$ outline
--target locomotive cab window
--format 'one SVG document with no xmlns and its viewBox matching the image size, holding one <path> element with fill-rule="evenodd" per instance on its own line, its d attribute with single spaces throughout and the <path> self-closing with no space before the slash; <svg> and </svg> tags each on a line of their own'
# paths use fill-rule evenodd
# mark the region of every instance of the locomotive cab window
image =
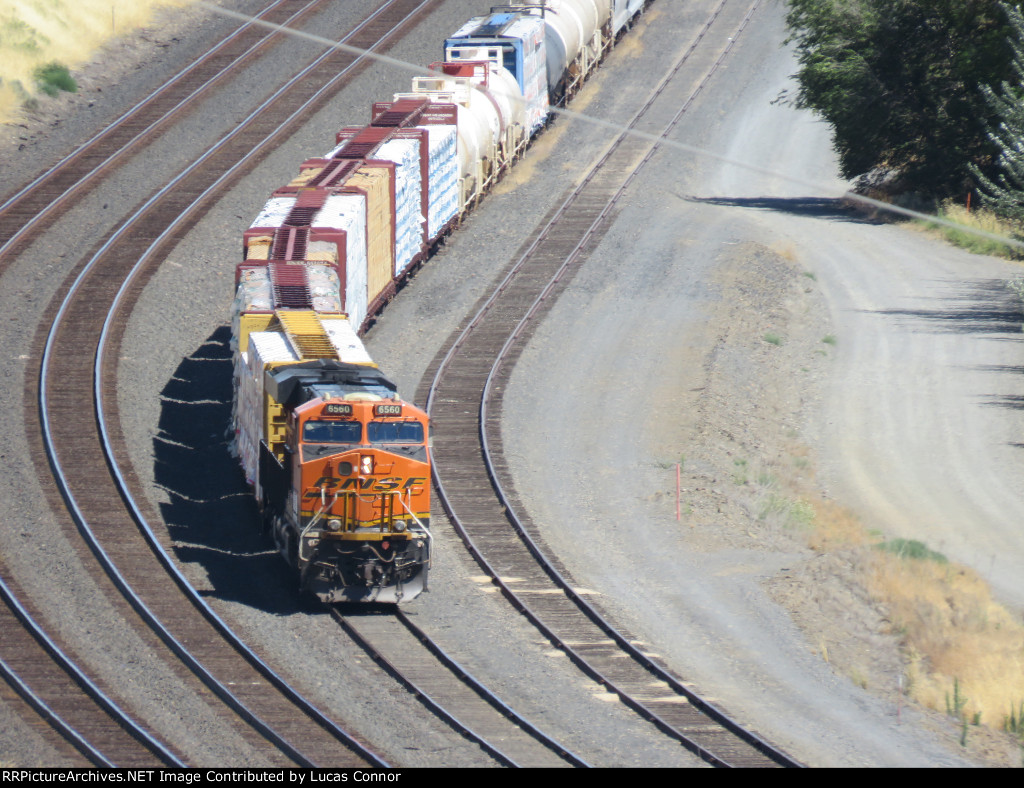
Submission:
<svg viewBox="0 0 1024 788">
<path fill-rule="evenodd" d="M 356 444 L 360 443 L 362 436 L 362 423 L 357 421 L 316 421 L 310 420 L 303 425 L 302 440 L 306 443 L 329 443 Z"/>
<path fill-rule="evenodd" d="M 383 444 L 421 444 L 424 440 L 424 429 L 422 423 L 415 421 L 392 422 L 378 421 L 370 421 L 368 425 L 368 442 L 372 444 L 378 443 Z"/>
</svg>

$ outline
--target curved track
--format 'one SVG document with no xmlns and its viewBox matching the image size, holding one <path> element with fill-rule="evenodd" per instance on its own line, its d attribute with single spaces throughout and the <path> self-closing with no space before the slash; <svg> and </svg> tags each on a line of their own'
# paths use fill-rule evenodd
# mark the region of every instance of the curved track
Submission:
<svg viewBox="0 0 1024 788">
<path fill-rule="evenodd" d="M 21 701 L 83 758 L 86 764 L 103 767 L 184 766 L 184 762 L 127 715 L 110 697 L 89 680 L 36 623 L 33 617 L 4 582 L 0 582 L 0 630 L 4 633 L 0 645 L 0 675 Z"/>
<path fill-rule="evenodd" d="M 684 687 L 681 681 L 636 648 L 577 593 L 545 556 L 536 528 L 515 511 L 499 480 L 504 474 L 497 437 L 499 420 L 492 414 L 491 400 L 500 397 L 503 364 L 507 372 L 536 318 L 565 285 L 597 237 L 614 204 L 657 146 L 646 138 L 623 134 L 527 245 L 502 283 L 436 362 L 436 371 L 428 391 L 417 392 L 421 401 L 425 399 L 435 427 L 433 454 L 436 486 L 443 505 L 475 558 L 512 603 L 583 670 L 664 732 L 707 761 L 718 766 L 794 766 L 799 765 Z M 722 1 L 703 29 L 634 118 L 630 127 L 663 138 L 668 134 L 723 61 L 759 4 Z M 564 593 L 549 593 L 553 584 Z M 515 591 L 505 578 L 515 578 Z M 467 411 L 470 401 L 480 406 Z"/>
<path fill-rule="evenodd" d="M 385 762 L 301 698 L 231 634 L 176 571 L 132 501 L 129 484 L 117 470 L 117 446 L 111 444 L 106 424 L 117 425 L 114 400 L 117 346 L 126 317 L 147 271 L 203 206 L 300 122 L 304 113 L 319 106 L 355 76 L 366 61 L 331 49 L 298 74 L 217 146 L 159 192 L 99 246 L 62 301 L 51 306 L 52 328 L 39 334 L 38 401 L 26 391 L 27 421 L 40 423 L 46 454 L 69 513 L 106 573 L 138 614 L 176 656 L 247 725 L 272 744 L 279 754 L 267 754 L 271 762 L 309 766 L 383 766 Z M 355 48 L 372 49 L 382 46 L 435 4 L 421 0 L 390 0 L 343 40 Z M 98 419 L 91 430 L 83 416 L 91 410 Z"/>
<path fill-rule="evenodd" d="M 0 204 L 0 274 L 5 269 L 7 262 L 21 253 L 30 241 L 32 232 L 39 230 L 47 219 L 70 207 L 104 176 L 115 171 L 118 163 L 183 118 L 208 91 L 280 40 L 284 35 L 247 22 L 119 118 Z M 325 0 L 276 0 L 256 17 L 269 24 L 295 24 L 306 18 L 324 4 Z"/>
</svg>

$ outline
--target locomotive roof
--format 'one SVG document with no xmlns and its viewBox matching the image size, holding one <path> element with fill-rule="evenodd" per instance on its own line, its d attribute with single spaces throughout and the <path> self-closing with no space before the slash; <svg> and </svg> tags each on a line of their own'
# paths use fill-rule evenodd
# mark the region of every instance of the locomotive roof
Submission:
<svg viewBox="0 0 1024 788">
<path fill-rule="evenodd" d="M 339 397 L 358 392 L 364 392 L 374 394 L 384 399 L 397 399 L 397 387 L 378 368 L 341 362 L 331 359 L 319 359 L 267 370 L 266 390 L 276 401 L 287 407 L 291 408 L 317 397 Z"/>
</svg>

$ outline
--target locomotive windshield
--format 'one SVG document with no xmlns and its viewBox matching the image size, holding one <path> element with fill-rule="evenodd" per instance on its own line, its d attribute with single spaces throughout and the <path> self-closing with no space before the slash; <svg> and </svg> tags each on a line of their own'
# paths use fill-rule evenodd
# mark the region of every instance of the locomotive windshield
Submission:
<svg viewBox="0 0 1024 788">
<path fill-rule="evenodd" d="M 308 443 L 329 443 L 356 444 L 360 443 L 362 436 L 362 424 L 358 421 L 307 421 L 303 426 L 302 441 Z"/>
<path fill-rule="evenodd" d="M 411 444 L 424 443 L 424 429 L 421 423 L 414 421 L 395 422 L 371 421 L 368 425 L 368 442 L 372 444 L 376 443 L 389 444 Z"/>
</svg>

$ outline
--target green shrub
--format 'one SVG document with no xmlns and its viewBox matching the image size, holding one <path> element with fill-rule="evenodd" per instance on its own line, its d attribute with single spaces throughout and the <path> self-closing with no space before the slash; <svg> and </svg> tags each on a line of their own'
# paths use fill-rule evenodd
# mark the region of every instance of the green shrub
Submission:
<svg viewBox="0 0 1024 788">
<path fill-rule="evenodd" d="M 68 67 L 56 61 L 39 66 L 33 71 L 33 76 L 39 89 L 48 96 L 55 97 L 60 90 L 73 93 L 77 91 L 77 84 L 71 75 Z"/>
<path fill-rule="evenodd" d="M 922 560 L 932 560 L 941 564 L 948 564 L 948 559 L 942 554 L 931 550 L 922 542 L 916 540 L 894 539 L 877 545 L 877 548 L 894 554 L 902 558 Z"/>
</svg>

